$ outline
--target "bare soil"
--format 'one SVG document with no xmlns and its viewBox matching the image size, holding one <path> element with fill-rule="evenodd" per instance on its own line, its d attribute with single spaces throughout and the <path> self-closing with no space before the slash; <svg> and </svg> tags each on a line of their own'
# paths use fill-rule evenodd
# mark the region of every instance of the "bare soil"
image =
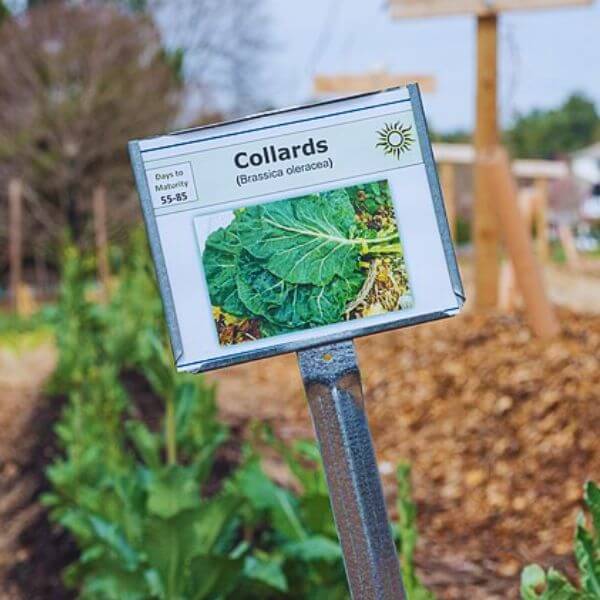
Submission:
<svg viewBox="0 0 600 600">
<path fill-rule="evenodd" d="M 52 427 L 60 412 L 63 399 L 44 396 L 40 391 L 44 381 L 54 368 L 55 352 L 49 344 L 25 352 L 0 351 L 0 485 L 0 598 L 8 600 L 24 600 L 69 599 L 74 596 L 64 589 L 60 577 L 61 570 L 77 556 L 75 545 L 61 529 L 50 524 L 45 510 L 38 502 L 40 495 L 48 488 L 43 471 L 57 453 Z"/>
</svg>

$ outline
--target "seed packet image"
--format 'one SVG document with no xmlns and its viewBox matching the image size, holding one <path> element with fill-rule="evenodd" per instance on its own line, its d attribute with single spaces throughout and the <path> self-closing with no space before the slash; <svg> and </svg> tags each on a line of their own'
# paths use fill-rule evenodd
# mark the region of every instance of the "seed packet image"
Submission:
<svg viewBox="0 0 600 600">
<path fill-rule="evenodd" d="M 196 230 L 216 328 L 220 344 L 225 346 L 410 308 L 414 303 L 388 182 L 383 180 L 247 207 L 210 217 L 196 217 Z"/>
</svg>

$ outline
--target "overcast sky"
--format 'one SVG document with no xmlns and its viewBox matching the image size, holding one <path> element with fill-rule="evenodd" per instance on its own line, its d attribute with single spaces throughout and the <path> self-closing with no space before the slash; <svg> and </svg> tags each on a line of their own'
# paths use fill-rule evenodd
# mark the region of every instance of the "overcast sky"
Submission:
<svg viewBox="0 0 600 600">
<path fill-rule="evenodd" d="M 271 15 L 270 34 L 275 47 L 269 58 L 273 102 L 277 107 L 303 102 L 310 98 L 313 74 L 357 72 L 384 67 L 393 72 L 432 74 L 438 79 L 437 93 L 424 96 L 426 109 L 432 126 L 441 131 L 472 127 L 474 116 L 475 45 L 475 19 L 470 17 L 458 17 L 397 22 L 390 19 L 383 0 L 266 0 Z M 517 111 L 556 106 L 573 91 L 580 90 L 593 98 L 600 108 L 600 1 L 592 7 L 506 14 L 500 20 L 500 98 L 502 119 L 505 124 Z"/>
</svg>

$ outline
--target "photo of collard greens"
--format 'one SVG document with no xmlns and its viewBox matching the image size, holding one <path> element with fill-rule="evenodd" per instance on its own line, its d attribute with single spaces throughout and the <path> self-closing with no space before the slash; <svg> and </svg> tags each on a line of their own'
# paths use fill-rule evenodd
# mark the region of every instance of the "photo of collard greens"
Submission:
<svg viewBox="0 0 600 600">
<path fill-rule="evenodd" d="M 203 263 L 220 344 L 228 345 L 409 308 L 413 302 L 389 188 L 387 181 L 379 181 L 240 209 L 234 212 L 234 218 L 228 226 L 214 231 L 208 236 L 203 254 Z"/>
</svg>

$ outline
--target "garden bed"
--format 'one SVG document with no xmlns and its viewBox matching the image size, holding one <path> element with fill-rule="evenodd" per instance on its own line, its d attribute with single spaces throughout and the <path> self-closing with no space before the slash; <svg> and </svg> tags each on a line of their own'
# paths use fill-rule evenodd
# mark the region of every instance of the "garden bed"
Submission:
<svg viewBox="0 0 600 600">
<path fill-rule="evenodd" d="M 516 598 L 520 568 L 533 561 L 572 572 L 572 539 L 575 515 L 581 506 L 581 487 L 586 478 L 600 479 L 600 457 L 597 452 L 597 432 L 600 428 L 598 393 L 600 386 L 600 318 L 560 311 L 565 335 L 549 344 L 533 340 L 520 317 L 469 315 L 450 321 L 368 338 L 357 342 L 367 397 L 368 411 L 388 497 L 394 496 L 393 469 L 402 460 L 412 462 L 421 538 L 416 561 L 424 578 L 441 599 Z M 12 427 L 12 435 L 0 447 L 0 529 L 5 537 L 10 528 L 14 544 L 2 554 L 12 587 L 0 579 L 4 598 L 59 599 L 70 597 L 59 582 L 58 571 L 73 558 L 75 550 L 68 537 L 48 522 L 35 500 L 46 485 L 42 470 L 55 453 L 51 430 L 61 402 L 34 395 L 27 389 L 19 400 L 14 387 L 11 397 L 3 388 L 0 402 L 5 430 Z M 219 381 L 220 414 L 232 425 L 237 440 L 253 419 L 268 420 L 286 440 L 313 435 L 294 356 L 288 356 L 214 373 L 209 378 Z M 159 417 L 154 398 L 141 379 L 129 372 L 124 382 L 145 421 L 151 424 Z M 237 447 L 226 447 L 218 471 L 227 472 L 236 461 Z"/>
<path fill-rule="evenodd" d="M 580 509 L 584 480 L 600 478 L 597 433 L 600 429 L 600 318 L 560 311 L 560 318 L 565 330 L 562 337 L 549 343 L 533 339 L 521 318 L 501 315 L 486 317 L 467 315 L 453 320 L 358 340 L 357 346 L 365 384 L 369 417 L 388 496 L 394 495 L 393 470 L 398 461 L 412 462 L 421 536 L 417 559 L 423 577 L 441 598 L 517 598 L 520 569 L 531 561 L 573 572 L 571 555 L 575 516 Z M 221 410 L 227 419 L 252 417 L 269 419 L 282 436 L 289 438 L 313 435 L 294 356 L 265 361 L 260 367 L 245 365 L 210 376 L 219 382 Z"/>
</svg>

